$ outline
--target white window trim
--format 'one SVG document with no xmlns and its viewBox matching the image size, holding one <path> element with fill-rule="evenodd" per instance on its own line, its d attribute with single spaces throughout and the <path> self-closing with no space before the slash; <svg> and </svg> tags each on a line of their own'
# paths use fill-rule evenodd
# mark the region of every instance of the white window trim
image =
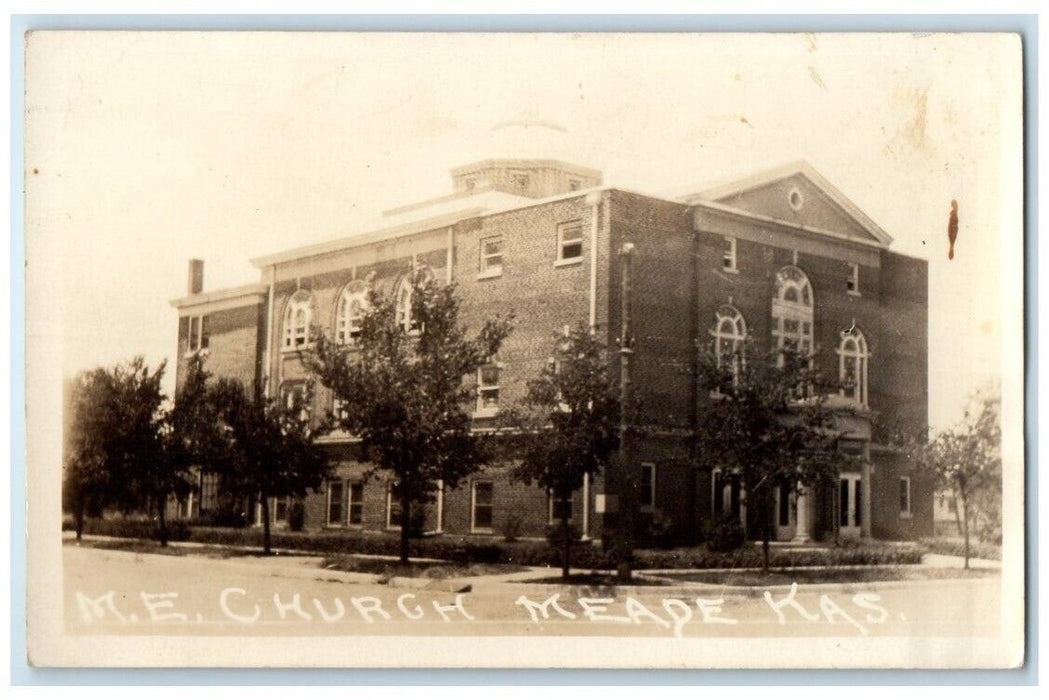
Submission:
<svg viewBox="0 0 1049 700">
<path fill-rule="evenodd" d="M 900 519 L 909 519 L 913 517 L 912 504 L 912 484 L 910 476 L 905 475 L 900 477 L 900 484 L 906 484 L 907 504 L 907 508 L 904 510 L 900 510 L 899 515 Z M 899 497 L 899 492 L 897 492 L 897 501 Z"/>
<path fill-rule="evenodd" d="M 581 220 L 575 220 L 559 224 L 557 228 L 557 240 L 556 259 L 554 263 L 555 267 L 574 265 L 581 264 L 584 258 L 585 238 L 585 234 Z M 564 234 L 567 229 L 578 228 L 579 234 L 578 239 L 575 238 L 569 239 L 569 243 L 574 243 L 577 239 L 580 246 L 580 253 L 578 256 L 569 258 L 562 257 L 565 244 Z"/>
<path fill-rule="evenodd" d="M 493 513 L 493 526 L 485 527 L 478 527 L 476 524 L 477 486 L 480 484 L 489 484 L 492 488 L 492 496 L 494 502 L 494 483 L 490 480 L 479 480 L 471 482 L 471 507 L 470 505 L 471 520 L 470 529 L 472 533 L 491 534 L 494 530 L 494 504 L 489 502 L 489 507 Z"/>
<path fill-rule="evenodd" d="M 281 342 L 281 350 L 286 353 L 297 352 L 307 349 L 312 346 L 311 329 L 313 318 L 312 298 L 297 292 L 289 299 L 284 313 Z M 292 324 L 292 318 L 298 308 L 303 308 L 306 313 L 306 321 L 302 343 L 298 344 L 294 341 L 301 336 L 295 330 Z"/>
<path fill-rule="evenodd" d="M 345 489 L 346 495 L 346 512 L 345 514 L 346 526 L 350 528 L 362 529 L 365 523 L 364 512 L 364 481 L 353 481 L 347 480 Z M 360 486 L 361 498 L 360 502 L 361 508 L 361 521 L 358 523 L 351 522 L 352 504 L 353 506 L 352 494 L 354 486 Z"/>
<path fill-rule="evenodd" d="M 391 522 L 393 499 L 393 492 L 396 482 L 394 481 L 388 481 L 386 484 L 386 506 L 385 529 L 392 531 L 400 531 L 403 526 L 404 514 L 403 511 L 401 515 L 402 525 L 392 525 Z"/>
<path fill-rule="evenodd" d="M 354 328 L 354 321 L 356 321 L 356 331 L 360 333 L 360 320 L 363 316 L 363 312 L 368 308 L 367 290 L 351 291 L 347 288 L 341 293 L 337 302 L 335 327 L 336 343 L 353 345 L 357 343 L 351 333 Z M 360 300 L 362 311 L 361 315 L 355 316 L 352 310 L 354 300 Z M 345 338 L 338 337 L 345 330 Z"/>
<path fill-rule="evenodd" d="M 649 486 L 651 497 L 651 503 L 647 504 L 639 503 L 641 512 L 652 512 L 656 510 L 656 496 L 657 468 L 655 463 L 649 462 L 641 462 L 641 476 L 644 477 L 644 471 L 646 467 L 650 469 Z"/>
<path fill-rule="evenodd" d="M 348 501 L 345 482 L 340 479 L 329 480 L 326 492 L 325 521 L 327 527 L 346 527 L 348 520 L 348 513 L 345 506 Z M 344 501 L 341 505 L 343 509 L 342 516 L 339 521 L 331 521 L 331 515 L 332 493 L 332 485 L 337 483 L 342 486 L 343 497 L 339 500 Z"/>
<path fill-rule="evenodd" d="M 723 272 L 735 274 L 739 274 L 738 265 L 738 238 L 726 236 L 725 239 L 729 246 L 727 251 L 722 250 L 722 264 L 721 268 Z M 727 259 L 730 260 L 730 265 L 725 267 L 726 257 L 726 253 L 728 253 Z"/>
<path fill-rule="evenodd" d="M 488 389 L 495 389 L 499 394 L 499 398 L 501 401 L 501 385 L 503 364 L 498 362 L 489 363 L 477 370 L 476 377 L 476 391 L 474 417 L 479 418 L 493 417 L 499 413 L 500 408 L 498 399 L 495 407 L 483 407 L 482 402 L 481 390 L 482 390 L 481 378 L 483 368 L 489 366 L 494 366 L 499 373 L 499 383 L 492 386 L 487 386 L 482 388 Z"/>
<path fill-rule="evenodd" d="M 844 386 L 839 391 L 839 395 L 856 400 L 862 407 L 867 407 L 869 399 L 869 367 L 871 355 L 865 336 L 859 329 L 854 329 L 851 335 L 843 337 L 836 351 L 839 357 L 839 382 L 844 381 L 846 362 L 860 362 L 857 387 L 852 390 L 858 392 L 859 396 L 850 396 Z M 856 350 L 847 352 L 843 348 L 850 338 L 856 342 Z"/>
<path fill-rule="evenodd" d="M 502 261 L 497 265 L 489 266 L 486 261 L 489 257 L 497 255 L 502 259 L 503 253 L 502 245 L 504 241 L 503 235 L 499 234 L 482 237 L 479 242 L 479 262 L 477 280 L 490 279 L 502 276 L 503 270 Z M 500 244 L 499 253 L 495 254 L 485 254 L 485 244 L 497 240 Z"/>
<path fill-rule="evenodd" d="M 395 321 L 409 336 L 418 336 L 422 331 L 421 325 L 415 328 L 412 327 L 412 309 L 414 293 L 413 282 L 417 278 L 423 284 L 433 279 L 433 274 L 429 267 L 424 265 L 415 265 L 401 280 L 395 292 Z"/>
<path fill-rule="evenodd" d="M 847 293 L 852 296 L 862 296 L 860 284 L 860 269 L 858 263 L 849 263 L 850 269 L 850 276 L 849 280 L 852 284 L 852 289 L 849 289 L 847 284 Z"/>
</svg>

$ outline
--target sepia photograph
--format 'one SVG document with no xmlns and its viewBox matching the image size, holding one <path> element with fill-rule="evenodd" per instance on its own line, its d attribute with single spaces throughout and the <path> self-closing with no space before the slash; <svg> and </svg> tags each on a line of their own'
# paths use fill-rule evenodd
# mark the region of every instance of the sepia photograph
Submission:
<svg viewBox="0 0 1049 700">
<path fill-rule="evenodd" d="M 25 185 L 28 655 L 32 666 L 455 668 L 1019 668 L 1025 659 L 1023 50 L 1019 35 L 963 33 L 461 33 L 32 31 L 25 35 Z"/>
</svg>

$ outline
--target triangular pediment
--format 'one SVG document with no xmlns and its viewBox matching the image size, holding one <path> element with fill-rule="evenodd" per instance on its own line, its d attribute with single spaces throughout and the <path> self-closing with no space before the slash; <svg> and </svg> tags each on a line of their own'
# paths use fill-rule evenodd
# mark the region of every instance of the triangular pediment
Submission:
<svg viewBox="0 0 1049 700">
<path fill-rule="evenodd" d="M 889 246 L 892 238 L 835 187 L 806 162 L 798 162 L 711 189 L 686 198 L 692 203 L 710 202 L 813 230 L 829 232 L 846 238 L 864 240 L 882 246 Z"/>
</svg>

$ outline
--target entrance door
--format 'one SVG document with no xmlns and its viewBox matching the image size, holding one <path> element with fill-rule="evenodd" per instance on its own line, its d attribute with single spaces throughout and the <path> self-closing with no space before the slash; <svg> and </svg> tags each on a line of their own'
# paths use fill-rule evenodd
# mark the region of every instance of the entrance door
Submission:
<svg viewBox="0 0 1049 700">
<path fill-rule="evenodd" d="M 781 484 L 775 490 L 775 516 L 775 540 L 780 541 L 788 541 L 793 538 L 796 530 L 796 508 L 793 488 L 789 485 Z"/>
<path fill-rule="evenodd" d="M 842 475 L 840 479 L 839 498 L 839 533 L 846 537 L 860 537 L 863 514 L 861 508 L 862 501 L 861 496 L 861 479 L 859 475 Z"/>
</svg>

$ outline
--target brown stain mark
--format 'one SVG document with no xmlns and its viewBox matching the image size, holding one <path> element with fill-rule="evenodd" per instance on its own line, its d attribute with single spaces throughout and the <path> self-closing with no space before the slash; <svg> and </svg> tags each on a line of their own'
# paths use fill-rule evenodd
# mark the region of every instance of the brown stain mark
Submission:
<svg viewBox="0 0 1049 700">
<path fill-rule="evenodd" d="M 827 87 L 813 65 L 808 66 L 808 71 L 810 76 L 817 85 L 823 90 L 827 91 Z"/>
<path fill-rule="evenodd" d="M 751 128 L 754 128 L 752 123 L 744 116 L 740 116 L 739 119 L 742 124 L 746 125 Z"/>
<path fill-rule="evenodd" d="M 980 328 L 981 332 L 986 335 L 991 335 L 993 328 L 993 322 L 990 320 L 986 320 L 981 323 Z"/>
<path fill-rule="evenodd" d="M 814 52 L 818 49 L 816 35 L 810 32 L 805 34 L 805 37 L 808 43 L 808 52 Z"/>
<path fill-rule="evenodd" d="M 35 175 L 39 174 L 39 169 L 34 167 L 32 171 L 33 174 Z"/>
<path fill-rule="evenodd" d="M 948 259 L 953 261 L 954 255 L 954 248 L 958 232 L 958 202 L 952 198 L 951 203 L 951 209 L 948 222 L 947 231 L 949 243 Z"/>
</svg>

